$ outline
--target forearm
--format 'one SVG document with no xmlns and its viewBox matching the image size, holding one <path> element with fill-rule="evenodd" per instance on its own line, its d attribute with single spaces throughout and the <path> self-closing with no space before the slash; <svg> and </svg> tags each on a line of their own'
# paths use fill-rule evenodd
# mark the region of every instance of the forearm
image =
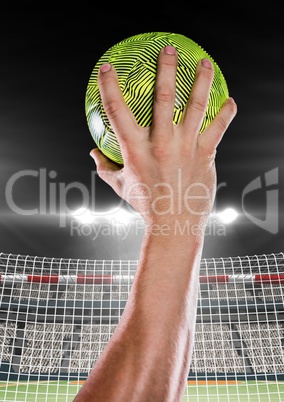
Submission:
<svg viewBox="0 0 284 402">
<path fill-rule="evenodd" d="M 132 329 L 134 335 L 133 344 L 139 354 L 141 364 L 135 366 L 139 377 L 139 366 L 145 369 L 141 380 L 145 382 L 144 390 L 151 389 L 152 400 L 166 402 L 179 401 L 184 391 L 185 381 L 189 370 L 190 358 L 193 346 L 196 315 L 196 311 L 200 258 L 202 250 L 202 238 L 193 236 L 175 234 L 171 236 L 148 236 L 143 245 L 139 269 L 137 275 L 126 311 L 125 319 L 133 320 Z M 135 338 L 143 340 L 138 350 Z M 147 398 L 143 399 L 142 395 L 136 400 L 148 402 Z"/>
<path fill-rule="evenodd" d="M 143 402 L 158 401 L 165 402 L 179 401 L 183 393 L 193 345 L 196 310 L 199 266 L 203 240 L 202 236 L 184 235 L 172 232 L 177 229 L 171 226 L 168 234 L 149 234 L 144 237 L 139 264 L 133 285 L 123 314 L 114 334 L 75 401 L 88 401 Z"/>
</svg>

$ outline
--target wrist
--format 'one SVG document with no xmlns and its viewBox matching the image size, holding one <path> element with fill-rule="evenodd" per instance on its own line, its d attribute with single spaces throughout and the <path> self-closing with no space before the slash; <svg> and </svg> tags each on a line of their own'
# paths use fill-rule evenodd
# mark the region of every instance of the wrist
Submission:
<svg viewBox="0 0 284 402">
<path fill-rule="evenodd" d="M 155 223 L 145 228 L 145 234 L 143 240 L 141 252 L 141 259 L 146 256 L 147 260 L 151 260 L 151 266 L 155 266 L 155 270 L 164 272 L 167 266 L 171 271 L 173 267 L 180 272 L 184 267 L 186 272 L 189 274 L 188 267 L 192 265 L 193 261 L 198 261 L 201 257 L 204 240 L 204 230 L 201 229 L 196 222 L 191 224 L 187 221 L 176 220 L 170 223 L 166 222 Z M 157 255 L 159 263 L 157 267 Z"/>
<path fill-rule="evenodd" d="M 202 242 L 205 234 L 207 224 L 208 216 L 194 216 L 188 215 L 184 216 L 178 215 L 162 217 L 155 217 L 155 219 L 151 219 L 145 220 L 145 236 L 151 238 L 158 238 L 162 241 L 169 242 L 181 242 L 182 244 L 194 241 L 198 243 Z"/>
<path fill-rule="evenodd" d="M 190 215 L 186 215 L 160 216 L 156 216 L 152 219 L 145 219 L 145 233 L 146 235 L 169 238 L 181 238 L 179 237 L 188 238 L 203 238 L 205 233 L 206 225 L 207 227 L 208 216 L 203 215 L 201 216 Z"/>
</svg>

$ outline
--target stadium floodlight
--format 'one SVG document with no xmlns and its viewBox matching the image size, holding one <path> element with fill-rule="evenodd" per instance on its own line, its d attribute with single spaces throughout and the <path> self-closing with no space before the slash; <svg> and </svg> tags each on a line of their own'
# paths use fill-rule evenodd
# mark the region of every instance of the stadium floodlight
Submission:
<svg viewBox="0 0 284 402">
<path fill-rule="evenodd" d="M 104 221 L 109 223 L 113 225 L 127 225 L 137 219 L 141 219 L 140 215 L 134 211 L 129 211 L 123 208 L 116 208 L 103 211 L 92 211 L 87 208 L 81 207 L 72 212 L 70 215 L 79 221 L 83 224 L 89 224 L 96 223 Z"/>
<path fill-rule="evenodd" d="M 71 215 L 78 220 L 83 224 L 89 224 L 93 223 L 95 219 L 95 215 L 88 209 L 83 207 L 80 208 L 75 210 Z"/>
<path fill-rule="evenodd" d="M 224 223 L 225 224 L 229 224 L 236 220 L 239 215 L 237 211 L 233 208 L 229 207 L 218 213 L 216 215 L 220 221 Z"/>
</svg>

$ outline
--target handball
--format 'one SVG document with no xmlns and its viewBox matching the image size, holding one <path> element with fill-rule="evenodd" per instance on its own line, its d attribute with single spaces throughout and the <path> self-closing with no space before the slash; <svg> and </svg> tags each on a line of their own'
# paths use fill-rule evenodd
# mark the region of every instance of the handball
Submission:
<svg viewBox="0 0 284 402">
<path fill-rule="evenodd" d="M 104 110 L 98 85 L 98 72 L 101 65 L 107 63 L 111 63 L 117 72 L 119 85 L 126 103 L 134 115 L 138 124 L 143 127 L 151 126 L 152 120 L 153 97 L 156 75 L 157 59 L 161 49 L 169 45 L 175 47 L 178 53 L 178 63 L 176 77 L 176 92 L 173 116 L 173 124 L 179 124 L 189 97 L 194 80 L 198 61 L 206 57 L 214 64 L 214 77 L 211 89 L 207 108 L 200 132 L 212 121 L 229 95 L 226 81 L 218 65 L 213 59 L 201 46 L 191 39 L 181 34 L 164 32 L 150 32 L 135 35 L 121 41 L 109 48 L 96 63 L 91 73 L 87 87 L 85 101 L 85 110 L 88 127 L 96 145 L 106 157 L 119 164 L 124 164 L 119 143 Z"/>
</svg>

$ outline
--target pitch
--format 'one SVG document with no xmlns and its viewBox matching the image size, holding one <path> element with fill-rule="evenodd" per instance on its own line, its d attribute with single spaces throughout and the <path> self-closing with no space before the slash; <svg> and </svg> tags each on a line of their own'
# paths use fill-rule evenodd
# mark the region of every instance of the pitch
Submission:
<svg viewBox="0 0 284 402">
<path fill-rule="evenodd" d="M 194 385 L 189 383 L 185 390 L 183 402 L 187 402 L 189 398 L 195 401 L 202 402 L 235 402 L 258 402 L 262 401 L 277 402 L 283 402 L 280 394 L 284 395 L 284 382 L 270 381 L 272 382 L 260 381 L 257 382 L 253 381 L 243 382 L 239 381 L 234 384 L 216 381 L 214 384 Z M 43 381 L 41 382 L 21 382 L 17 384 L 13 383 L 0 382 L 0 402 L 9 402 L 7 401 L 20 402 L 72 402 L 82 384 L 75 381 L 68 382 L 66 381 Z"/>
</svg>

